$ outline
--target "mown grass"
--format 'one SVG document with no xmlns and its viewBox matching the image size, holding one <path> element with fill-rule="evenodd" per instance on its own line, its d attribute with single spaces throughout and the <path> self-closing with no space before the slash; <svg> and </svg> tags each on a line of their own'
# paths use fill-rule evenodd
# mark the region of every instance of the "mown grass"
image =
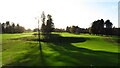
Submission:
<svg viewBox="0 0 120 68">
<path fill-rule="evenodd" d="M 9 40 L 11 39 L 24 37 L 28 37 L 30 39 L 34 39 L 38 38 L 34 36 L 30 36 L 34 33 L 22 33 L 20 34 L 4 34 L 2 35 L 3 43 L 3 49 L 2 53 L 3 55 L 2 57 L 3 65 L 18 66 L 116 66 L 118 63 L 118 58 L 119 60 L 118 54 L 120 54 L 120 53 L 118 50 L 119 46 L 117 44 L 106 40 L 105 38 L 109 38 L 110 37 L 98 36 L 86 34 L 77 35 L 68 33 L 52 33 L 55 34 L 59 34 L 60 36 L 65 38 L 58 38 L 54 40 L 58 40 L 56 41 L 64 40 L 60 42 L 52 42 L 54 41 L 46 42 L 41 42 L 42 46 L 42 51 L 39 50 L 39 48 L 38 41 L 27 41 L 18 39 L 16 40 Z M 83 40 L 84 39 L 86 40 Z"/>
</svg>

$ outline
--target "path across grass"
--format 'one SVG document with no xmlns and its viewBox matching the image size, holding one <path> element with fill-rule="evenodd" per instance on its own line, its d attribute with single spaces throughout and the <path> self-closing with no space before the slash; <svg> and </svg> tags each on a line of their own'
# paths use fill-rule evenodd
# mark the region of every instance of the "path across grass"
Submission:
<svg viewBox="0 0 120 68">
<path fill-rule="evenodd" d="M 86 34 L 77 35 L 68 33 L 52 33 L 55 34 L 59 34 L 59 35 L 64 38 L 59 39 L 64 41 L 60 42 L 41 42 L 42 46 L 42 51 L 39 50 L 39 48 L 38 41 L 26 41 L 22 39 L 12 40 L 11 39 L 26 37 L 30 39 L 36 39 L 38 38 L 34 36 L 30 36 L 34 33 L 22 33 L 18 34 L 3 34 L 3 42 L 2 47 L 3 45 L 2 57 L 3 65 L 22 66 L 116 66 L 118 63 L 118 58 L 119 60 L 118 54 L 120 54 L 120 53 L 118 50 L 119 46 L 118 43 L 114 43 L 104 39 L 109 37 L 98 36 Z M 86 40 L 83 40 L 84 39 Z"/>
</svg>

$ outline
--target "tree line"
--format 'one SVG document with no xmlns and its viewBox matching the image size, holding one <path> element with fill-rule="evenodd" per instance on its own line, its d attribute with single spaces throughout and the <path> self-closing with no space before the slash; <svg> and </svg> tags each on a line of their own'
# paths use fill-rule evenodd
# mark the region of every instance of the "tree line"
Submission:
<svg viewBox="0 0 120 68">
<path fill-rule="evenodd" d="M 91 27 L 90 28 L 90 33 L 98 35 L 110 35 L 112 31 L 112 24 L 113 26 L 112 22 L 109 21 L 111 20 L 106 20 L 105 23 L 103 19 L 99 20 L 93 22 Z"/>
<path fill-rule="evenodd" d="M 51 34 L 51 32 L 67 32 L 76 34 L 85 33 L 93 34 L 98 35 L 120 35 L 120 28 L 117 28 L 113 27 L 113 25 L 111 21 L 109 20 L 104 21 L 103 19 L 99 20 L 93 21 L 91 27 L 87 28 L 81 28 L 78 26 L 73 26 L 75 25 L 71 26 L 67 26 L 66 29 L 65 31 L 65 29 L 55 28 L 52 18 L 52 15 L 48 14 L 47 16 L 47 20 L 45 20 L 46 18 L 45 13 L 44 15 L 44 11 L 41 15 L 42 23 L 41 30 L 42 34 Z M 0 25 L 2 28 L 2 33 L 19 33 L 28 32 L 32 32 L 32 30 L 30 29 L 26 30 L 23 26 L 21 26 L 18 24 L 14 25 L 16 24 L 12 22 L 12 23 L 9 21 L 4 22 L 6 23 L 0 23 Z M 36 28 L 33 30 L 34 32 L 38 31 L 38 28 Z"/>
<path fill-rule="evenodd" d="M 93 22 L 91 27 L 89 29 L 89 33 L 97 35 L 120 35 L 120 31 L 119 33 L 120 28 L 117 28 L 113 27 L 113 23 L 109 20 L 104 21 L 103 19 L 99 20 Z"/>
<path fill-rule="evenodd" d="M 23 33 L 25 30 L 26 29 L 18 24 L 16 26 L 15 23 L 10 23 L 10 21 L 6 21 L 6 23 L 0 23 L 0 24 L 2 28 L 2 33 Z"/>
<path fill-rule="evenodd" d="M 53 28 L 52 32 L 66 32 L 66 30 L 62 28 Z M 32 32 L 37 32 L 38 30 L 38 28 L 36 28 L 32 30 L 34 31 Z M 40 29 L 40 31 L 41 31 L 41 30 Z"/>
<path fill-rule="evenodd" d="M 88 33 L 88 29 L 87 28 L 85 29 L 86 28 L 81 28 L 77 26 L 73 26 L 75 25 L 71 26 L 67 26 L 66 28 L 66 32 L 77 34 L 84 33 Z"/>
<path fill-rule="evenodd" d="M 120 35 L 120 28 L 111 27 L 113 26 L 113 25 L 111 21 L 109 20 L 104 21 L 102 18 L 101 20 L 97 20 L 93 22 L 92 23 L 91 27 L 84 29 L 86 28 L 81 28 L 77 26 L 69 26 L 71 27 L 67 26 L 66 28 L 66 32 L 77 34 L 84 33 L 86 33 L 98 35 Z"/>
</svg>

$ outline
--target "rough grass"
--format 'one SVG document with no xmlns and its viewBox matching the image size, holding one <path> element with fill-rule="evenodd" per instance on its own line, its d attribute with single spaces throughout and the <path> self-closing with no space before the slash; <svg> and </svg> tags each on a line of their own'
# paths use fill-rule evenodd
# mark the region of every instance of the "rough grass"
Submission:
<svg viewBox="0 0 120 68">
<path fill-rule="evenodd" d="M 106 40 L 104 39 L 109 37 L 98 36 L 86 34 L 76 35 L 68 33 L 52 33 L 54 34 L 58 34 L 61 36 L 58 38 L 54 38 L 54 41 L 52 38 L 52 41 L 48 40 L 44 41 L 41 42 L 42 46 L 42 51 L 39 50 L 39 48 L 38 41 L 27 41 L 24 39 L 17 39 L 25 37 L 23 38 L 33 39 L 37 39 L 37 37 L 33 36 L 29 36 L 33 34 L 34 33 L 25 33 L 21 34 L 3 34 L 3 57 L 2 55 L 3 61 L 3 65 L 12 66 L 116 66 L 118 63 L 118 58 L 119 60 L 118 54 L 120 54 L 118 50 L 119 45 L 118 47 L 117 43 L 114 43 Z M 57 42 L 55 41 L 59 41 L 62 40 L 61 42 Z M 115 39 L 117 39 L 116 37 Z M 11 39 L 13 40 L 10 40 Z"/>
</svg>

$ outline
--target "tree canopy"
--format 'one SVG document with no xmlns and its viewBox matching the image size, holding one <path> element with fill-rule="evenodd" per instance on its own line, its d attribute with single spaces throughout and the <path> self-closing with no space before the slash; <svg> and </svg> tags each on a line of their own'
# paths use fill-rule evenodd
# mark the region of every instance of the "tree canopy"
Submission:
<svg viewBox="0 0 120 68">
<path fill-rule="evenodd" d="M 42 24 L 41 29 L 43 34 L 50 34 L 54 29 L 54 23 L 52 21 L 52 17 L 49 13 L 47 16 L 47 20 L 45 24 L 45 14 L 43 12 L 41 16 L 42 20 Z"/>
<path fill-rule="evenodd" d="M 6 21 L 6 23 L 3 23 L 1 24 L 2 28 L 2 33 L 23 33 L 25 30 L 25 28 L 21 26 L 20 27 L 18 23 L 16 26 L 13 22 L 11 24 L 10 21 Z"/>
<path fill-rule="evenodd" d="M 111 35 L 112 33 L 112 22 L 111 24 L 110 20 L 106 20 L 105 23 L 103 19 L 95 21 L 91 24 L 93 25 L 91 26 L 89 31 L 91 32 L 89 33 L 100 35 Z"/>
</svg>

